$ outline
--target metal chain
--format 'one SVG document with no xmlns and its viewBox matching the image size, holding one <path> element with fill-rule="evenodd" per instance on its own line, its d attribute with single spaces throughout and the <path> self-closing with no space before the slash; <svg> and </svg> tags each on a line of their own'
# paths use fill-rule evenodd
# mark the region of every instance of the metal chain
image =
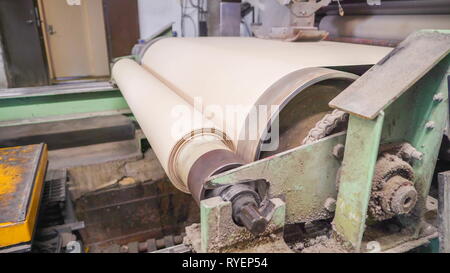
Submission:
<svg viewBox="0 0 450 273">
<path fill-rule="evenodd" d="M 329 135 L 336 128 L 343 123 L 348 121 L 348 113 L 336 109 L 329 114 L 325 115 L 320 121 L 316 123 L 315 127 L 311 129 L 306 137 L 304 138 L 302 143 L 303 145 L 312 143 L 317 141 Z"/>
</svg>

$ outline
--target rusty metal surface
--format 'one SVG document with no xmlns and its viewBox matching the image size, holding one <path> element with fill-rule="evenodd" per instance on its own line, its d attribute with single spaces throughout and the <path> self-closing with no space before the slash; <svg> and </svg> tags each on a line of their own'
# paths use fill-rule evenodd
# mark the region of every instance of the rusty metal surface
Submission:
<svg viewBox="0 0 450 273">
<path fill-rule="evenodd" d="M 401 43 L 391 52 L 345 90 L 338 96 L 330 102 L 330 106 L 356 115 L 368 119 L 373 119 L 423 76 L 450 52 L 450 31 L 420 31 L 411 35 Z"/>
<path fill-rule="evenodd" d="M 34 184 L 36 174 L 42 153 L 44 144 L 37 144 L 34 145 L 6 148 L 0 149 L 0 223 L 17 223 L 25 220 L 27 210 L 30 202 L 31 194 Z"/>
</svg>

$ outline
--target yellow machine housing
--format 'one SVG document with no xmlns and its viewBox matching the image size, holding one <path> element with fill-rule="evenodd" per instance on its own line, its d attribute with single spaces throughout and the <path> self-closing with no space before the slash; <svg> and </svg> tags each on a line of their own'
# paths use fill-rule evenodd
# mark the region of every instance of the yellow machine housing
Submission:
<svg viewBox="0 0 450 273">
<path fill-rule="evenodd" d="M 0 149 L 0 252 L 20 252 L 30 249 L 35 228 L 47 164 L 47 144 L 36 144 L 18 147 L 4 148 Z"/>
</svg>

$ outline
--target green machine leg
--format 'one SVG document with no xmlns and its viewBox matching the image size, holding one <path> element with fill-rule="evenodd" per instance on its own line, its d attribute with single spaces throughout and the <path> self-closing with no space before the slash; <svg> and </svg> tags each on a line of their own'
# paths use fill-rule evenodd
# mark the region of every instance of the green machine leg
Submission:
<svg viewBox="0 0 450 273">
<path fill-rule="evenodd" d="M 448 113 L 449 109 L 448 96 L 449 89 L 448 84 L 448 77 L 450 77 L 450 56 L 448 56 L 437 65 L 420 81 L 416 87 L 418 91 L 416 100 L 423 102 L 421 108 L 417 109 L 416 117 L 410 133 L 410 143 L 423 153 L 423 159 L 417 164 L 413 166 L 416 178 L 415 185 L 419 195 L 417 208 L 414 214 L 416 215 L 419 221 L 424 216 L 425 210 L 423 209 L 429 192 L 438 155 L 441 144 L 441 140 L 448 122 Z M 420 231 L 420 225 L 416 225 L 415 236 L 419 235 Z M 421 92 L 418 90 L 428 90 L 428 92 Z"/>
<path fill-rule="evenodd" d="M 374 120 L 365 120 L 356 116 L 350 115 L 343 163 L 340 174 L 339 191 L 336 207 L 335 217 L 333 223 L 335 230 L 339 236 L 342 236 L 357 251 L 359 251 L 364 230 L 372 183 L 372 179 L 376 162 L 384 118 L 383 112 Z"/>
<path fill-rule="evenodd" d="M 358 252 L 362 251 L 361 246 L 365 230 L 372 225 L 366 222 L 368 203 L 371 192 L 372 177 L 380 145 L 403 142 L 409 143 L 423 156 L 418 160 L 414 160 L 411 164 L 414 174 L 413 184 L 417 192 L 417 203 L 410 215 L 399 215 L 397 219 L 409 230 L 405 236 L 396 235 L 396 240 L 384 238 L 384 247 L 391 248 L 399 243 L 426 237 L 424 231 L 428 224 L 425 219 L 429 191 L 442 137 L 448 118 L 448 82 L 450 59 L 450 31 L 418 31 L 411 35 L 387 56 L 333 100 L 329 105 L 350 114 L 344 158 L 341 173 L 336 212 L 333 224 L 338 238 Z"/>
</svg>

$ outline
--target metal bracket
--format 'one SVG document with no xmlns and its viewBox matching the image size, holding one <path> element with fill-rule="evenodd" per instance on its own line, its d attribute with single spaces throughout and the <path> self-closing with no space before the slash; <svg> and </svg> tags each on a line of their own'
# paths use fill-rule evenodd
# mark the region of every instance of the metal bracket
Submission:
<svg viewBox="0 0 450 273">
<path fill-rule="evenodd" d="M 450 30 L 439 30 L 433 31 L 419 31 L 412 34 L 402 42 L 389 54 L 375 65 L 367 72 L 353 83 L 329 103 L 330 107 L 335 108 L 366 119 L 374 119 L 381 111 L 385 109 L 411 87 L 450 53 Z"/>
<path fill-rule="evenodd" d="M 332 214 L 325 208 L 326 198 L 336 198 L 336 174 L 341 164 L 339 159 L 334 156 L 332 152 L 334 147 L 339 144 L 344 144 L 345 140 L 345 133 L 343 132 L 320 140 L 314 143 L 308 145 L 304 145 L 262 160 L 257 161 L 212 177 L 205 185 L 209 188 L 214 188 L 247 180 L 265 179 L 270 182 L 269 195 L 271 198 L 275 197 L 280 198 L 289 204 L 286 209 L 286 223 L 292 223 L 305 222 L 323 219 L 331 218 Z"/>
<path fill-rule="evenodd" d="M 231 202 L 225 201 L 220 197 L 215 197 L 201 201 L 200 205 L 201 221 L 201 249 L 195 251 L 200 252 L 245 252 L 250 250 L 254 247 L 260 246 L 260 243 L 279 246 L 271 250 L 275 252 L 285 251 L 291 252 L 288 246 L 284 243 L 283 236 L 283 229 L 285 222 L 285 218 L 286 206 L 284 202 L 278 198 L 270 199 L 270 201 L 273 205 L 272 213 L 268 217 L 270 220 L 269 224 L 264 233 L 256 237 L 245 229 L 234 224 L 232 217 L 232 209 Z M 271 247 L 266 250 L 270 251 Z"/>
</svg>

